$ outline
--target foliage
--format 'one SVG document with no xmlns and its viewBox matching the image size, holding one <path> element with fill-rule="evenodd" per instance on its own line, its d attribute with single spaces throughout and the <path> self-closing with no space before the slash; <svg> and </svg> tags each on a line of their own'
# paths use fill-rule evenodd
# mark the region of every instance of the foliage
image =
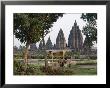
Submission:
<svg viewBox="0 0 110 88">
<path fill-rule="evenodd" d="M 79 68 L 77 69 L 73 69 L 75 70 L 74 75 L 97 75 L 97 69 L 95 68 Z"/>
<path fill-rule="evenodd" d="M 97 22 L 96 24 L 97 17 L 97 13 L 82 13 L 81 19 L 82 19 L 86 22 L 86 26 L 84 26 L 82 31 L 83 33 L 86 37 L 84 43 L 84 45 L 88 46 L 88 48 L 92 48 L 91 47 L 93 44 L 93 42 L 97 42 Z"/>
<path fill-rule="evenodd" d="M 74 52 L 74 55 L 75 59 L 80 59 L 80 52 Z"/>
<path fill-rule="evenodd" d="M 23 62 L 18 61 L 14 60 L 14 75 L 30 75 L 35 73 L 35 67 L 30 65 L 28 65 L 26 71 L 25 70 L 25 66 Z"/>
<path fill-rule="evenodd" d="M 76 64 L 75 65 L 73 64 L 72 63 L 70 67 L 61 67 L 56 69 L 52 69 L 51 65 L 50 67 L 49 65 L 47 69 L 44 68 L 46 67 L 36 64 L 28 64 L 28 66 L 26 72 L 24 70 L 24 63 L 20 61 L 15 61 L 14 59 L 14 75 L 92 75 L 97 73 L 97 69 L 93 67 L 87 67 L 89 65 L 92 66 L 94 65 L 95 67 L 97 63 L 96 60 L 86 60 L 80 61 Z M 86 66 L 86 68 L 83 68 L 83 65 Z"/>
<path fill-rule="evenodd" d="M 97 19 L 97 13 L 82 13 L 82 14 L 81 18 L 85 21 L 89 21 L 87 22 L 92 21 L 93 21 Z M 94 22 L 93 24 L 95 25 L 97 23 Z"/>
<path fill-rule="evenodd" d="M 34 56 L 31 56 L 32 59 L 45 59 L 45 56 L 43 55 L 38 55 Z"/>
<path fill-rule="evenodd" d="M 72 71 L 73 70 L 62 68 L 52 69 L 52 66 L 48 66 L 46 70 L 45 67 L 42 67 L 42 69 L 40 69 L 48 75 L 71 75 L 75 73 Z"/>
<path fill-rule="evenodd" d="M 71 58 L 72 54 L 72 52 L 70 51 L 66 51 L 64 57 L 67 57 Z"/>
<path fill-rule="evenodd" d="M 86 65 L 84 65 L 85 67 L 84 69 L 83 65 L 76 65 L 78 64 L 74 65 L 70 65 L 72 66 L 68 69 L 70 69 L 74 71 L 74 73 L 73 75 L 96 75 L 97 74 L 97 70 L 96 66 L 97 68 L 96 64 L 92 64 L 89 66 L 93 66 L 94 65 L 96 67 L 89 67 Z"/>
<path fill-rule="evenodd" d="M 26 46 L 21 46 L 21 44 L 19 47 L 19 51 L 24 51 L 25 47 Z"/>
<path fill-rule="evenodd" d="M 18 61 L 14 60 L 14 67 L 13 65 L 14 69 L 14 75 L 19 75 L 24 74 L 24 69 L 23 62 Z"/>
<path fill-rule="evenodd" d="M 35 65 L 29 64 L 28 63 L 27 68 L 25 72 L 25 67 L 24 62 L 14 60 L 14 75 L 44 75 L 46 73 L 44 73 L 40 70 L 41 66 Z"/>
<path fill-rule="evenodd" d="M 25 43 L 26 45 L 25 49 L 23 53 L 23 56 L 25 64 L 25 69 L 27 68 L 28 60 L 27 62 L 28 51 L 29 45 L 37 42 L 41 40 L 44 40 L 44 38 L 49 32 L 49 28 L 51 28 L 53 23 L 56 22 L 59 17 L 63 16 L 63 14 L 61 13 L 15 13 L 14 16 L 14 34 L 17 39 L 20 40 L 21 43 Z"/>
<path fill-rule="evenodd" d="M 25 43 L 27 42 L 31 43 L 35 43 L 41 40 L 42 36 L 43 38 L 48 32 L 49 34 L 49 28 L 51 28 L 54 21 L 55 23 L 60 15 L 61 16 L 63 15 L 59 13 L 15 13 L 14 16 L 14 33 L 15 37 L 19 39 L 21 43 Z"/>
<path fill-rule="evenodd" d="M 13 55 L 15 59 L 22 59 L 22 55 L 20 54 L 15 54 Z"/>
<path fill-rule="evenodd" d="M 90 56 L 89 55 L 90 59 L 95 60 L 97 59 L 97 56 Z"/>
<path fill-rule="evenodd" d="M 97 64 L 97 62 L 93 60 L 89 60 L 85 61 L 79 61 L 75 64 L 78 65 L 93 65 Z"/>
<path fill-rule="evenodd" d="M 65 58 L 71 59 L 69 58 L 74 57 L 76 59 L 80 59 L 80 52 L 76 52 L 68 51 L 65 53 Z"/>
<path fill-rule="evenodd" d="M 69 59 L 74 56 L 74 52 L 68 51 L 66 51 L 64 57 Z"/>
</svg>

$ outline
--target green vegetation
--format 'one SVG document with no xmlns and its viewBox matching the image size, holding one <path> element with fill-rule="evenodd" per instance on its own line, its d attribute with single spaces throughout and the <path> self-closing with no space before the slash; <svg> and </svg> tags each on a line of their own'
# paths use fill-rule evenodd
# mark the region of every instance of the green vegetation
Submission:
<svg viewBox="0 0 110 88">
<path fill-rule="evenodd" d="M 24 63 L 22 60 L 21 62 L 17 60 L 18 61 L 14 60 L 14 75 L 96 75 L 97 73 L 97 64 L 96 60 L 85 60 L 81 61 L 81 60 L 79 61 L 75 64 L 71 64 L 70 68 L 69 66 L 65 67 L 55 68 L 57 69 L 52 68 L 52 66 L 48 66 L 45 70 L 45 66 L 43 66 L 39 64 L 29 64 L 27 65 L 27 69 L 25 72 L 25 68 Z"/>
<path fill-rule="evenodd" d="M 48 66 L 46 70 L 44 66 L 41 70 L 47 74 L 45 75 L 73 75 L 74 73 L 74 71 L 70 69 L 62 68 L 54 69 L 53 70 L 51 66 Z"/>
<path fill-rule="evenodd" d="M 91 47 L 96 43 L 97 43 L 97 21 L 96 23 L 97 19 L 97 13 L 82 13 L 81 18 L 82 19 L 86 22 L 86 25 L 84 26 L 83 27 L 82 33 L 85 35 L 84 45 L 85 55 L 86 53 L 89 57 L 91 51 Z"/>
<path fill-rule="evenodd" d="M 46 47 L 42 47 L 45 45 L 44 41 L 44 37 L 51 31 L 48 29 L 52 27 L 54 22 L 56 22 L 58 18 L 63 16 L 63 14 L 61 13 L 15 13 L 14 16 L 14 35 L 20 42 L 25 44 L 25 46 L 20 46 L 20 48 L 17 53 L 17 47 L 14 47 L 15 50 L 14 53 L 14 75 L 96 75 L 97 73 L 97 64 L 96 59 L 98 58 L 94 55 L 95 56 L 91 56 L 92 54 L 90 53 L 91 49 L 92 44 L 93 46 L 93 42 L 97 42 L 97 26 L 96 22 L 97 18 L 97 14 L 95 13 L 90 13 L 82 14 L 81 19 L 83 19 L 86 23 L 86 24 L 83 28 L 83 33 L 86 37 L 84 41 L 84 47 L 83 45 L 84 51 L 84 55 L 83 53 L 81 57 L 81 52 L 73 52 L 69 51 L 65 53 L 65 58 L 64 60 L 63 57 L 64 56 L 54 57 L 52 61 L 52 57 L 48 55 L 48 57 L 46 52 L 46 50 L 45 52 Z M 34 52 L 30 50 L 29 49 L 30 44 L 39 42 L 40 41 L 39 49 Z M 52 62 L 59 62 L 55 65 L 54 67 Z M 71 64 L 72 61 L 67 59 L 72 59 L 76 61 L 72 63 Z M 63 60 L 62 61 L 58 61 L 58 59 L 63 59 Z M 48 45 L 50 44 L 47 44 L 49 48 L 50 45 L 52 46 L 52 44 Z M 30 58 L 30 62 L 28 64 L 28 62 Z M 67 60 L 68 62 L 68 63 L 66 62 Z M 58 68 L 57 66 L 58 64 Z M 41 48 L 43 49 L 40 49 Z M 32 59 L 34 60 L 31 60 Z"/>
<path fill-rule="evenodd" d="M 28 49 L 30 44 L 38 42 L 43 39 L 44 39 L 45 36 L 50 32 L 49 29 L 50 28 L 53 26 L 52 24 L 57 21 L 58 18 L 64 15 L 61 13 L 15 13 L 14 16 L 14 34 L 17 39 L 20 40 L 21 43 L 25 43 L 25 47 L 23 57 L 25 63 L 24 64 L 26 65 L 25 70 L 26 70 L 28 62 L 27 63 Z"/>
<path fill-rule="evenodd" d="M 84 39 L 88 41 L 85 41 L 86 45 L 88 45 L 88 47 L 91 47 L 92 46 L 94 41 L 97 42 L 97 22 L 96 24 L 97 17 L 97 13 L 82 13 L 81 19 L 83 19 L 86 23 L 87 24 L 83 27 L 83 31 L 82 31 L 85 36 L 87 37 Z"/>
<path fill-rule="evenodd" d="M 75 66 L 70 67 L 75 69 L 73 69 L 74 71 L 74 75 L 97 75 L 97 69 L 95 68 L 80 68 L 83 66 L 79 65 L 75 65 Z"/>
<path fill-rule="evenodd" d="M 68 59 L 72 57 L 72 58 L 76 59 L 80 59 L 80 52 L 75 52 L 67 51 L 65 54 L 65 58 L 69 58 Z"/>
<path fill-rule="evenodd" d="M 97 58 L 97 56 L 90 56 L 88 57 L 92 60 L 96 60 Z"/>
<path fill-rule="evenodd" d="M 40 70 L 41 66 L 37 65 L 29 64 L 28 63 L 27 68 L 25 72 L 25 67 L 24 62 L 22 62 L 14 60 L 14 75 L 44 75 L 46 73 L 44 73 Z"/>
<path fill-rule="evenodd" d="M 92 61 L 94 60 L 88 60 L 86 61 L 79 61 L 75 64 L 80 65 L 96 65 L 97 64 L 96 60 Z"/>
</svg>

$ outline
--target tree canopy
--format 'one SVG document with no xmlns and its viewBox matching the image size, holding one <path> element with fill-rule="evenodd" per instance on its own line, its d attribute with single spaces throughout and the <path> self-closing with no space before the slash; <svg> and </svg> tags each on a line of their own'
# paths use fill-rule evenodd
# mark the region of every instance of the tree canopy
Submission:
<svg viewBox="0 0 110 88">
<path fill-rule="evenodd" d="M 61 13 L 14 13 L 14 34 L 17 39 L 20 40 L 21 43 L 25 43 L 26 44 L 26 48 L 25 48 L 23 56 L 25 64 L 26 68 L 25 66 L 25 70 L 26 72 L 28 62 L 27 58 L 28 54 L 28 48 L 30 44 L 35 43 L 41 40 L 42 38 L 44 41 L 44 37 L 47 36 L 45 35 L 49 33 L 49 28 L 51 28 L 53 23 L 56 22 L 59 17 L 63 16 L 63 14 Z"/>
<path fill-rule="evenodd" d="M 49 28 L 51 28 L 54 21 L 55 23 L 59 17 L 64 15 L 61 13 L 14 13 L 14 34 L 17 39 L 20 40 L 21 43 L 35 43 L 41 40 L 43 36 L 44 37 L 48 32 L 49 34 Z"/>
<path fill-rule="evenodd" d="M 86 25 L 84 26 L 82 31 L 85 36 L 86 36 L 84 44 L 85 44 L 90 48 L 93 44 L 93 42 L 96 42 L 97 44 L 97 21 L 96 23 L 97 17 L 97 13 L 82 13 L 81 18 L 82 19 L 86 22 Z"/>
</svg>

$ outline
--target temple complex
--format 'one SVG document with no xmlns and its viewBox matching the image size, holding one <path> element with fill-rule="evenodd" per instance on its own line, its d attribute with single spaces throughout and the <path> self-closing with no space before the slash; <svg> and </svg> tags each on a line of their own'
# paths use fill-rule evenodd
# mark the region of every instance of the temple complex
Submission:
<svg viewBox="0 0 110 88">
<path fill-rule="evenodd" d="M 49 37 L 46 44 L 46 49 L 49 50 L 53 49 L 53 47 L 50 37 Z"/>
<path fill-rule="evenodd" d="M 66 42 L 64 34 L 62 29 L 60 29 L 56 39 L 56 44 L 52 44 L 50 37 L 48 39 L 46 43 L 47 44 L 42 44 L 46 42 L 44 41 L 45 42 L 41 41 L 40 40 L 39 49 L 42 50 L 44 46 L 46 50 L 53 50 L 51 49 L 56 50 L 70 49 L 74 51 L 78 51 L 82 50 L 83 46 L 83 39 L 81 31 L 79 28 L 79 25 L 78 27 L 77 23 L 75 19 L 74 26 L 73 24 L 71 31 L 70 29 L 70 33 L 68 37 L 68 45 Z"/>
<path fill-rule="evenodd" d="M 78 25 L 77 24 L 76 19 L 75 22 L 70 32 L 68 40 L 68 46 L 69 48 L 74 50 L 75 51 L 80 51 L 82 49 L 83 45 L 83 38 L 81 32 L 81 30 L 80 30 Z"/>
<path fill-rule="evenodd" d="M 66 47 L 66 42 L 63 31 L 61 28 L 56 39 L 56 49 L 65 49 Z"/>
</svg>

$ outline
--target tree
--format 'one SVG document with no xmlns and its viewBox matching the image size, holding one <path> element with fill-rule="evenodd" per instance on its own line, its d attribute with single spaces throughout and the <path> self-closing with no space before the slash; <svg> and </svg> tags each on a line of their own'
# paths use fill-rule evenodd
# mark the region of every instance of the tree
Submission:
<svg viewBox="0 0 110 88">
<path fill-rule="evenodd" d="M 28 52 L 28 48 L 30 44 L 35 43 L 43 39 L 49 32 L 49 28 L 51 28 L 53 23 L 57 21 L 57 19 L 61 16 L 63 16 L 63 14 L 59 13 L 15 13 L 14 16 L 14 34 L 17 39 L 20 40 L 21 43 L 25 43 L 26 49 L 25 47 L 24 56 L 24 61 L 26 65 L 27 63 L 27 58 Z"/>
<path fill-rule="evenodd" d="M 18 49 L 18 47 L 17 46 L 13 46 L 13 52 L 16 53 L 17 53 Z"/>
<path fill-rule="evenodd" d="M 82 31 L 85 36 L 86 36 L 85 41 L 86 44 L 90 49 L 94 42 L 98 43 L 97 42 L 97 22 L 96 24 L 97 17 L 97 13 L 84 13 L 86 14 L 82 13 L 81 18 L 82 19 L 86 22 L 86 26 L 84 26 Z"/>
<path fill-rule="evenodd" d="M 90 49 L 91 51 L 91 46 L 95 45 L 94 44 L 95 41 L 97 44 L 97 21 L 96 23 L 97 17 L 97 13 L 85 13 L 87 14 L 82 13 L 81 19 L 83 19 L 86 23 L 86 25 L 84 26 L 82 31 L 85 36 L 86 36 L 84 41 L 84 45 L 83 45 L 85 50 L 89 56 Z"/>
</svg>

